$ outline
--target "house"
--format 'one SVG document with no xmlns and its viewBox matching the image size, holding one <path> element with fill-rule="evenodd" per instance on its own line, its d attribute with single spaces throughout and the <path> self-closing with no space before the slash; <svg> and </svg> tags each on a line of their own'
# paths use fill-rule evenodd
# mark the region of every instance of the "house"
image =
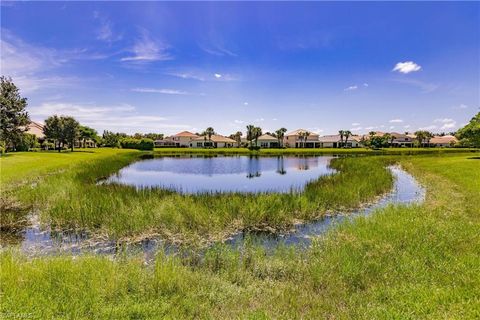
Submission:
<svg viewBox="0 0 480 320">
<path fill-rule="evenodd" d="M 434 137 L 430 139 L 429 144 L 430 146 L 437 147 L 451 147 L 455 145 L 458 141 L 458 139 L 454 136 L 450 135 L 446 135 L 444 136 L 434 136 Z"/>
<path fill-rule="evenodd" d="M 165 144 L 168 144 L 172 146 L 179 147 L 186 147 L 190 146 L 190 142 L 193 140 L 197 139 L 199 136 L 195 134 L 188 131 L 185 131 L 181 132 L 166 138 L 165 140 Z"/>
<path fill-rule="evenodd" d="M 396 147 L 413 147 L 415 136 L 413 135 L 402 134 L 400 133 L 393 132 L 389 135 L 394 139 L 390 141 L 391 146 Z"/>
<path fill-rule="evenodd" d="M 189 147 L 196 148 L 229 148 L 235 146 L 237 142 L 235 140 L 219 135 L 212 135 L 209 140 L 208 136 L 200 136 L 194 139 L 189 142 Z"/>
<path fill-rule="evenodd" d="M 45 135 L 43 131 L 44 127 L 44 125 L 38 122 L 32 121 L 27 125 L 27 130 L 24 132 L 35 135 L 37 139 L 39 142 L 43 142 L 45 139 Z"/>
<path fill-rule="evenodd" d="M 265 134 L 264 134 L 257 138 L 258 146 L 260 146 L 262 148 L 278 148 L 279 146 L 279 142 L 277 138 L 272 136 L 273 135 Z"/>
<path fill-rule="evenodd" d="M 319 137 L 320 148 L 337 148 L 345 146 L 345 147 L 352 148 L 360 147 L 360 145 L 361 137 L 357 136 L 349 136 L 347 140 L 345 136 L 343 138 L 343 143 L 342 141 L 342 137 L 339 135 L 326 135 L 326 136 Z M 346 139 L 346 144 L 345 142 Z"/>
<path fill-rule="evenodd" d="M 319 135 L 317 134 L 304 129 L 298 129 L 289 133 L 284 136 L 284 146 L 292 148 L 320 148 Z M 305 141 L 301 134 L 305 132 L 309 132 L 309 135 Z"/>
</svg>

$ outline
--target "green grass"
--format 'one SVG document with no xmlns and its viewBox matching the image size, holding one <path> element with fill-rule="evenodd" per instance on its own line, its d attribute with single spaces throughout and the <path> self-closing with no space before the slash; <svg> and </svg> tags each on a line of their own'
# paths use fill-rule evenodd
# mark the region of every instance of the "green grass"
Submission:
<svg viewBox="0 0 480 320">
<path fill-rule="evenodd" d="M 246 148 L 214 148 L 210 149 L 196 148 L 155 148 L 155 153 L 160 155 L 171 154 L 243 154 L 266 155 L 273 155 L 304 154 L 312 155 L 333 154 L 343 155 L 344 154 L 359 154 L 382 155 L 406 155 L 429 154 L 462 153 L 471 151 L 474 152 L 478 152 L 478 149 L 464 148 L 387 148 L 375 150 L 364 148 L 348 148 L 344 149 L 334 148 L 320 148 L 316 149 L 306 148 L 265 149 L 261 149 L 257 151 L 252 151 Z"/>
<path fill-rule="evenodd" d="M 368 217 L 356 219 L 333 230 L 307 250 L 280 249 L 273 256 L 265 255 L 262 249 L 248 245 L 237 252 L 220 245 L 208 251 L 204 260 L 158 256 L 154 266 L 144 266 L 141 259 L 127 258 L 110 259 L 98 257 L 56 257 L 28 259 L 15 252 L 5 252 L 0 255 L 0 268 L 1 310 L 4 315 L 28 315 L 34 318 L 101 318 L 124 319 L 185 318 L 240 318 L 263 319 L 267 318 L 350 319 L 478 319 L 480 315 L 480 223 L 479 160 L 468 155 L 402 157 L 397 159 L 427 187 L 427 198 L 425 204 L 408 207 L 393 206 L 380 210 Z"/>
<path fill-rule="evenodd" d="M 170 239 L 193 243 L 221 239 L 239 229 L 264 228 L 285 229 L 298 220 L 308 220 L 322 216 L 329 210 L 346 210 L 354 208 L 389 190 L 392 184 L 392 176 L 385 167 L 386 163 L 382 157 L 370 157 L 335 159 L 331 165 L 340 172 L 330 176 L 323 177 L 309 184 L 301 194 L 230 194 L 184 195 L 159 189 L 137 190 L 132 187 L 120 185 L 96 185 L 97 180 L 102 177 L 106 177 L 139 157 L 143 153 L 135 152 L 121 152 L 115 153 L 98 151 L 91 159 L 72 164 L 65 171 L 45 176 L 33 187 L 28 183 L 5 193 L 8 197 L 16 199 L 21 203 L 39 210 L 42 220 L 58 228 L 84 228 L 116 238 L 158 234 Z M 3 216 L 3 221 L 14 221 L 20 219 L 14 215 Z"/>
</svg>

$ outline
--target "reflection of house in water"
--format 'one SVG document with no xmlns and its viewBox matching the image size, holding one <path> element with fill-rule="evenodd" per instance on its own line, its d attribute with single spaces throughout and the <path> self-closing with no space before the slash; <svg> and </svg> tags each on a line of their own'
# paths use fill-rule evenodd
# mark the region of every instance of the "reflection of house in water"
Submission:
<svg viewBox="0 0 480 320">
<path fill-rule="evenodd" d="M 285 169 L 284 158 L 283 156 L 279 156 L 278 158 L 277 156 L 277 168 L 276 172 L 281 175 L 283 175 L 287 173 L 287 171 Z"/>
<path fill-rule="evenodd" d="M 314 167 L 318 167 L 319 163 L 318 157 L 300 156 L 296 157 L 297 165 L 298 170 L 309 170 L 311 166 Z"/>
<path fill-rule="evenodd" d="M 258 158 L 259 157 L 250 156 L 248 160 L 247 167 L 247 178 L 251 178 L 260 177 L 261 175 L 261 171 L 260 162 Z"/>
</svg>

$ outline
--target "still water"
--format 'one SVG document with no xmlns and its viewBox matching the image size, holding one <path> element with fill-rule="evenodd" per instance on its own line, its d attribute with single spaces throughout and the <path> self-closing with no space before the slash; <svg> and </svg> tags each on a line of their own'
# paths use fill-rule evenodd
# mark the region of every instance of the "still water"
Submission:
<svg viewBox="0 0 480 320">
<path fill-rule="evenodd" d="M 332 157 L 322 156 L 288 156 L 266 157 L 238 156 L 219 156 L 213 157 L 191 156 L 183 157 L 163 157 L 143 160 L 130 164 L 101 183 L 115 183 L 133 186 L 140 188 L 162 188 L 186 194 L 207 193 L 227 193 L 231 192 L 254 193 L 266 192 L 285 193 L 293 191 L 301 192 L 307 183 L 322 176 L 334 173 L 335 169 L 329 168 L 329 163 Z"/>
</svg>

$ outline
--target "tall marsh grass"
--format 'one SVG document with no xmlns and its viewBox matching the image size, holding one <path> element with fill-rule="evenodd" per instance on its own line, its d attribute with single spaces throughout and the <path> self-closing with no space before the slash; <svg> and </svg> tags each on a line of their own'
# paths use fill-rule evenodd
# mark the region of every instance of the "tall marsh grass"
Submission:
<svg viewBox="0 0 480 320">
<path fill-rule="evenodd" d="M 41 212 L 41 217 L 55 227 L 85 228 L 106 233 L 114 237 L 134 236 L 143 233 L 158 233 L 174 239 L 181 237 L 187 239 L 218 239 L 238 229 L 267 227 L 277 229 L 287 228 L 297 220 L 307 220 L 317 218 L 330 211 L 351 209 L 389 190 L 393 183 L 391 174 L 385 166 L 387 162 L 381 157 L 365 157 L 334 159 L 330 165 L 339 172 L 332 175 L 322 177 L 308 184 L 303 193 L 275 194 L 241 194 L 243 193 L 184 195 L 160 189 L 138 189 L 128 186 L 112 184 L 97 185 L 97 181 L 108 176 L 139 157 L 139 153 L 125 154 L 84 162 L 68 171 L 48 177 L 34 188 L 24 187 L 17 194 L 22 202 L 30 204 Z"/>
</svg>

